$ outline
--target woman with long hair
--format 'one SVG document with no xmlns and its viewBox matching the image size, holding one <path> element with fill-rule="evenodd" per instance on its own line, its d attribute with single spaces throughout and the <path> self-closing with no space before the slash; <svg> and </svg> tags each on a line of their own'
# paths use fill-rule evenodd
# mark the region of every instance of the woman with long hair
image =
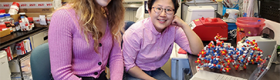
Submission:
<svg viewBox="0 0 280 80">
<path fill-rule="evenodd" d="M 55 80 L 83 80 L 87 79 L 96 80 L 107 80 L 105 71 L 107 63 L 109 64 L 110 74 L 110 78 L 113 80 L 121 80 L 123 75 L 124 67 L 123 58 L 120 45 L 121 36 L 121 32 L 123 28 L 124 24 L 124 8 L 122 4 L 122 0 L 72 0 L 64 6 L 54 12 L 52 16 L 51 22 L 49 28 L 49 46 L 51 66 L 51 71 L 52 75 Z"/>
</svg>

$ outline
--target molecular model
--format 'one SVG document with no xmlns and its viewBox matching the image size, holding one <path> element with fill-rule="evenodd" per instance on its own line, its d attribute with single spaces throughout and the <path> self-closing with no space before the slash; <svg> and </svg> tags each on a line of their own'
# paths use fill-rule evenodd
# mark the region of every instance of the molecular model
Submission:
<svg viewBox="0 0 280 80">
<path fill-rule="evenodd" d="M 208 45 L 207 44 L 204 48 L 198 55 L 199 56 L 195 62 L 195 63 L 199 63 L 198 64 L 197 68 L 204 68 L 217 69 L 223 72 L 229 72 L 233 67 L 235 70 L 242 69 L 246 69 L 248 64 L 250 64 L 248 63 L 262 65 L 265 63 L 269 60 L 271 56 L 270 55 L 267 57 L 263 58 L 263 52 L 258 46 L 257 42 L 255 40 L 249 41 L 251 40 L 245 40 L 242 47 L 238 48 L 233 48 L 235 47 L 226 44 L 225 45 L 223 41 L 219 41 L 222 36 L 221 37 L 218 33 L 214 38 L 216 42 L 216 46 L 212 40 Z"/>
</svg>

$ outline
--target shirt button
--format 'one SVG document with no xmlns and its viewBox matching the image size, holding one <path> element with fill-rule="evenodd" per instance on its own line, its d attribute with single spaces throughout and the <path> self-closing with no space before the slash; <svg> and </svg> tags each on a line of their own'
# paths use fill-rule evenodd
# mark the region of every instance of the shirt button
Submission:
<svg viewBox="0 0 280 80">
<path fill-rule="evenodd" d="M 94 72 L 94 75 L 97 75 L 98 73 L 99 72 Z"/>
<path fill-rule="evenodd" d="M 103 63 L 99 62 L 98 61 L 98 65 L 101 65 Z"/>
<path fill-rule="evenodd" d="M 101 45 L 103 44 L 99 43 L 99 47 L 103 46 Z"/>
</svg>

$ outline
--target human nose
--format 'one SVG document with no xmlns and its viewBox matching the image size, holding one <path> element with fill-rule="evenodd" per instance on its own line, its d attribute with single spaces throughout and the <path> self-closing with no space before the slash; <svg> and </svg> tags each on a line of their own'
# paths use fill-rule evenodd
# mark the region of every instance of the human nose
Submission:
<svg viewBox="0 0 280 80">
<path fill-rule="evenodd" d="M 161 13 L 160 11 L 160 16 L 166 16 L 166 10 L 164 9 L 162 9 Z"/>
</svg>

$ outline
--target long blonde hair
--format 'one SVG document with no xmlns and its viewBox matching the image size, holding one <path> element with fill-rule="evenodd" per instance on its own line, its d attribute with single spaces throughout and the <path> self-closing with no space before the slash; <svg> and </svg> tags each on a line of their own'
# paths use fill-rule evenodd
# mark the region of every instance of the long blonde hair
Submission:
<svg viewBox="0 0 280 80">
<path fill-rule="evenodd" d="M 89 33 L 91 33 L 94 40 L 94 49 L 98 54 L 98 47 L 99 39 L 101 36 L 100 30 L 96 27 L 96 23 L 95 22 L 97 19 L 98 21 L 97 16 L 103 16 L 105 11 L 107 17 L 111 33 L 113 37 L 113 39 L 115 39 L 119 41 L 119 46 L 120 44 L 121 36 L 121 32 L 123 32 L 124 22 L 124 15 L 125 9 L 122 3 L 122 0 L 111 0 L 111 2 L 105 7 L 108 9 L 108 13 L 107 10 L 103 10 L 102 8 L 98 7 L 100 5 L 94 0 L 71 0 L 69 3 L 73 8 L 76 12 L 76 14 L 80 17 L 79 20 L 80 28 L 84 35 L 86 41 L 89 43 L 88 38 Z"/>
</svg>

